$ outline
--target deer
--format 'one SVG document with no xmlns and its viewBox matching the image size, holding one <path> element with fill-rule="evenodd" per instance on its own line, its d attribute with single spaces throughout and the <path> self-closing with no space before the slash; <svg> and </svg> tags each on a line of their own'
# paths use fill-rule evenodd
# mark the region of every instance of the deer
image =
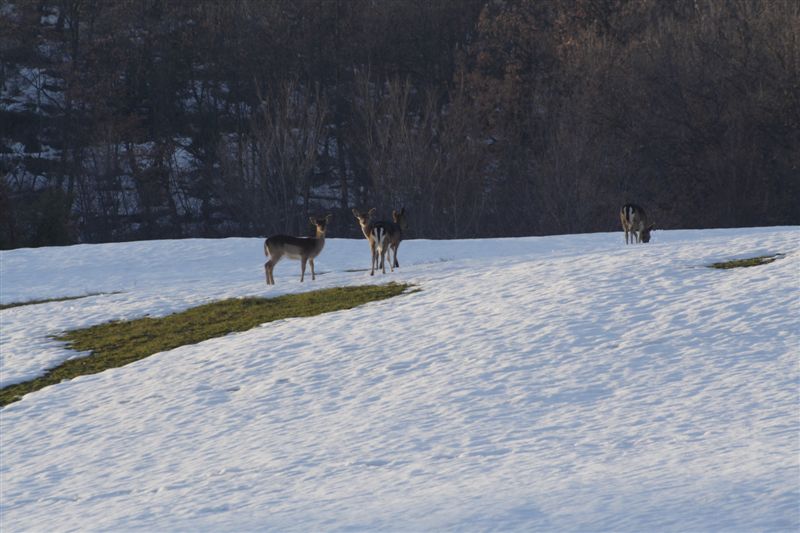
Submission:
<svg viewBox="0 0 800 533">
<path fill-rule="evenodd" d="M 405 207 L 402 207 L 400 211 L 393 210 L 392 215 L 393 223 L 385 223 L 388 233 L 389 247 L 393 252 L 393 260 L 390 262 L 392 273 L 395 268 L 399 268 L 399 263 L 397 259 L 397 253 L 402 237 L 403 230 L 405 230 L 407 226 L 407 221 L 405 213 Z"/>
<path fill-rule="evenodd" d="M 269 258 L 265 264 L 266 281 L 267 285 L 274 285 L 275 281 L 273 271 L 276 264 L 285 256 L 294 259 L 299 259 L 301 263 L 301 278 L 299 282 L 303 282 L 307 261 L 311 267 L 312 281 L 315 280 L 314 260 L 321 252 L 324 246 L 327 224 L 333 215 L 329 214 L 322 218 L 309 217 L 310 223 L 316 227 L 316 237 L 299 237 L 284 235 L 275 235 L 266 239 L 264 245 L 265 255 Z"/>
<path fill-rule="evenodd" d="M 372 216 L 376 213 L 376 208 L 372 208 L 366 212 L 361 212 L 353 207 L 352 211 L 360 226 L 365 237 L 369 242 L 371 254 L 371 269 L 370 276 L 374 275 L 375 270 L 378 265 L 378 259 L 380 256 L 380 267 L 385 275 L 385 257 L 388 246 L 387 238 L 388 234 L 385 224 L 381 222 L 377 223 L 372 221 Z"/>
<path fill-rule="evenodd" d="M 651 236 L 651 232 L 654 227 L 655 223 L 649 223 L 647 215 L 643 208 L 635 204 L 628 203 L 621 207 L 620 214 L 620 218 L 625 237 L 626 244 L 629 244 L 629 233 L 631 234 L 630 243 L 649 243 Z"/>
</svg>

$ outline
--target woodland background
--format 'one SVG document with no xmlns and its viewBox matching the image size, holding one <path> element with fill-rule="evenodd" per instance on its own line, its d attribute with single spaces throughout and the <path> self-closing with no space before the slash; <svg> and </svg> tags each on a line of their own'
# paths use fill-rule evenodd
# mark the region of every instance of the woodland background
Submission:
<svg viewBox="0 0 800 533">
<path fill-rule="evenodd" d="M 632 200 L 646 207 L 660 229 L 800 224 L 800 1 L 783 0 L 0 0 L 0 248 L 179 237 L 263 236 L 278 232 L 308 234 L 308 214 L 334 213 L 330 237 L 356 237 L 361 233 L 349 209 L 375 207 L 383 217 L 403 205 L 409 213 L 409 237 L 457 238 L 587 232 L 617 229 L 619 205 Z"/>
</svg>

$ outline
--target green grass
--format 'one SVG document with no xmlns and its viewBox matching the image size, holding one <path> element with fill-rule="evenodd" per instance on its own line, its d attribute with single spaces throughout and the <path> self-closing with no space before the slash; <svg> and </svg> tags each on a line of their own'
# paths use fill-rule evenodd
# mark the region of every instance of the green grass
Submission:
<svg viewBox="0 0 800 533">
<path fill-rule="evenodd" d="M 776 255 L 762 256 L 714 263 L 708 266 L 711 268 L 720 269 L 728 269 L 744 267 L 749 267 L 768 264 L 783 256 L 783 254 L 774 254 Z"/>
<path fill-rule="evenodd" d="M 236 332 L 245 331 L 264 323 L 287 318 L 306 317 L 355 307 L 371 301 L 387 299 L 404 293 L 411 286 L 404 284 L 391 283 L 384 285 L 370 285 L 334 288 L 270 298 L 244 298 L 223 300 L 193 308 L 161 318 L 148 317 L 127 321 L 116 321 L 67 332 L 55 339 L 66 342 L 69 348 L 79 351 L 91 351 L 89 356 L 67 361 L 49 370 L 41 377 L 0 389 L 0 406 L 4 406 L 20 399 L 23 395 L 66 380 L 122 366 L 160 352 Z"/>
<path fill-rule="evenodd" d="M 77 296 L 72 296 L 56 298 L 36 300 L 32 300 L 20 302 L 14 302 L 6 304 L 0 304 L 0 310 L 29 305 L 33 305 L 45 303 L 75 300 L 95 296 L 110 294 L 121 294 L 118 292 L 113 292 L 109 293 L 93 293 Z"/>
</svg>

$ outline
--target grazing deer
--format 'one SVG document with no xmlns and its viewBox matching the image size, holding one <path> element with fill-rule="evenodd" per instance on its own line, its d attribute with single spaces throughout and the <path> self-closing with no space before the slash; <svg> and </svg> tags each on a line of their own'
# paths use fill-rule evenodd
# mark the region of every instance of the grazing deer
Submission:
<svg viewBox="0 0 800 533">
<path fill-rule="evenodd" d="M 333 215 L 329 214 L 322 218 L 310 217 L 311 224 L 316 227 L 316 237 L 298 237 L 283 235 L 277 235 L 267 238 L 264 244 L 265 255 L 269 258 L 265 264 L 266 280 L 267 285 L 275 285 L 273 271 L 275 266 L 284 255 L 293 259 L 299 259 L 301 263 L 301 282 L 303 282 L 307 261 L 311 267 L 312 280 L 315 280 L 314 260 L 320 253 L 324 247 L 327 224 Z"/>
<path fill-rule="evenodd" d="M 643 208 L 635 204 L 625 204 L 620 211 L 620 219 L 625 235 L 626 245 L 629 241 L 629 234 L 631 232 L 630 243 L 638 242 L 647 243 L 650 241 L 652 231 L 654 227 L 654 223 L 648 223 L 648 218 Z"/>
<path fill-rule="evenodd" d="M 388 234 L 384 223 L 376 223 L 371 220 L 377 209 L 373 208 L 366 212 L 360 212 L 353 207 L 352 211 L 360 226 L 365 237 L 369 242 L 371 254 L 371 270 L 370 275 L 374 275 L 374 271 L 378 265 L 378 259 L 380 256 L 380 265 L 385 275 L 385 256 L 388 246 L 387 238 Z"/>
</svg>

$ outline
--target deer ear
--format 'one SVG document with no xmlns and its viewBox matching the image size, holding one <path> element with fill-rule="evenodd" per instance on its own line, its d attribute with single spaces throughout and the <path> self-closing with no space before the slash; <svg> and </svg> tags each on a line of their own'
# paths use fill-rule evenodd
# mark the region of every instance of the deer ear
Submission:
<svg viewBox="0 0 800 533">
<path fill-rule="evenodd" d="M 333 215 L 329 213 L 330 214 L 327 214 L 325 218 L 327 222 L 328 221 L 331 219 L 332 219 Z"/>
<path fill-rule="evenodd" d="M 357 209 L 356 208 L 352 208 L 352 212 L 355 217 L 358 217 L 359 215 L 359 213 Z"/>
<path fill-rule="evenodd" d="M 405 206 L 401 207 L 400 213 L 402 216 L 405 212 L 405 207 L 403 207 Z"/>
<path fill-rule="evenodd" d="M 375 214 L 376 210 L 376 208 L 374 207 L 370 209 L 368 213 L 371 217 L 372 216 Z"/>
<path fill-rule="evenodd" d="M 316 225 L 316 221 L 315 218 L 310 216 L 309 219 L 309 220 L 312 225 Z"/>
<path fill-rule="evenodd" d="M 398 216 L 398 212 L 396 210 L 392 210 L 392 214 L 393 218 L 396 218 Z"/>
</svg>

